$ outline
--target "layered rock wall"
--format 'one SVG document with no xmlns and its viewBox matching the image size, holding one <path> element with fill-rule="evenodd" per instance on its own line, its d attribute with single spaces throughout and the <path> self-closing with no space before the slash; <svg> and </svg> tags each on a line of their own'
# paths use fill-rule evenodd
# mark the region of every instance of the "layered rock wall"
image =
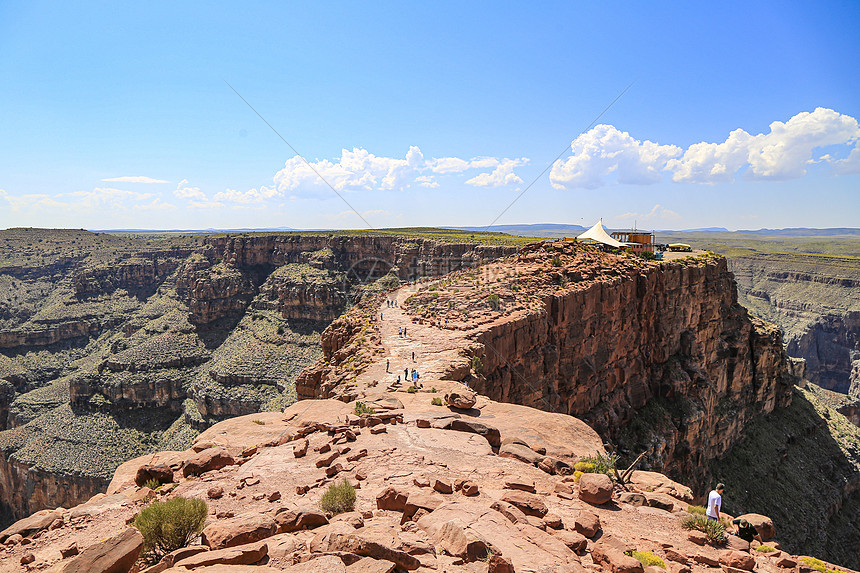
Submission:
<svg viewBox="0 0 860 573">
<path fill-rule="evenodd" d="M 790 403 L 793 377 L 789 374 L 778 328 L 751 317 L 737 304 L 735 286 L 723 258 L 696 264 L 668 263 L 643 269 L 633 280 L 619 277 L 599 281 L 586 288 L 544 298 L 544 311 L 491 327 L 475 339 L 483 344 L 481 375 L 474 380 L 475 389 L 499 401 L 519 403 L 585 418 L 603 437 L 631 448 L 649 449 L 648 465 L 702 483 L 705 462 L 720 457 L 737 441 L 749 419 Z"/>
</svg>

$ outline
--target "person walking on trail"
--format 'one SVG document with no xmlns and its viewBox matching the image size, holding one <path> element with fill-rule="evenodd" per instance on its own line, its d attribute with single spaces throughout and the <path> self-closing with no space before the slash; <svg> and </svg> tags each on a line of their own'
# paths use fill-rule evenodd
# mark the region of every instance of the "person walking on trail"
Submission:
<svg viewBox="0 0 860 573">
<path fill-rule="evenodd" d="M 386 363 L 386 371 L 388 374 L 389 370 L 390 362 L 387 358 Z"/>
<path fill-rule="evenodd" d="M 716 521 L 720 521 L 720 514 L 722 498 L 722 494 L 725 487 L 723 483 L 718 483 L 714 489 L 709 493 L 706 511 L 706 516 L 710 519 Z"/>
<path fill-rule="evenodd" d="M 415 353 L 413 350 L 412 355 L 412 361 L 415 362 Z"/>
<path fill-rule="evenodd" d="M 399 327 L 398 330 L 398 336 L 401 337 L 402 337 L 402 327 Z"/>
<path fill-rule="evenodd" d="M 408 380 L 409 376 L 409 373 L 408 368 L 405 368 L 404 371 L 404 381 Z"/>
</svg>

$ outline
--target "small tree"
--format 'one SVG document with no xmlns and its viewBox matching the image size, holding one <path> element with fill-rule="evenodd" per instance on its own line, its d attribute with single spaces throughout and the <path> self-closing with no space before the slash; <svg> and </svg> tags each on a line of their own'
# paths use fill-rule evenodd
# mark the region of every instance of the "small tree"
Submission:
<svg viewBox="0 0 860 573">
<path fill-rule="evenodd" d="M 177 497 L 164 502 L 155 502 L 146 507 L 136 516 L 133 524 L 140 532 L 144 538 L 144 552 L 153 553 L 157 558 L 189 544 L 192 538 L 202 531 L 207 517 L 208 509 L 206 502 L 202 499 Z"/>
<path fill-rule="evenodd" d="M 356 499 L 355 488 L 345 479 L 338 483 L 333 483 L 323 495 L 320 501 L 320 506 L 323 511 L 333 514 L 337 514 L 352 511 L 354 507 Z"/>
</svg>

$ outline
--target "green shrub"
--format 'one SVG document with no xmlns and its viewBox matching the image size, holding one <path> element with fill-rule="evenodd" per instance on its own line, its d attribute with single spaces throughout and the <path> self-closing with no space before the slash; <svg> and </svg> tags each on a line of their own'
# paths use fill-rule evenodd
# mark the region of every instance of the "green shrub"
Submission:
<svg viewBox="0 0 860 573">
<path fill-rule="evenodd" d="M 552 257 L 551 261 L 551 265 L 555 267 L 558 267 L 562 266 L 562 262 L 560 256 L 557 254 Z"/>
<path fill-rule="evenodd" d="M 146 487 L 154 491 L 161 487 L 161 482 L 156 478 L 152 478 L 145 482 L 144 487 Z"/>
<path fill-rule="evenodd" d="M 333 483 L 323 495 L 320 501 L 320 506 L 323 511 L 333 514 L 337 514 L 352 511 L 354 507 L 356 499 L 356 495 L 354 487 L 345 479 L 338 483 Z"/>
<path fill-rule="evenodd" d="M 488 296 L 487 301 L 490 307 L 494 310 L 499 310 L 500 306 L 500 298 L 498 294 L 493 293 Z"/>
<path fill-rule="evenodd" d="M 360 401 L 357 401 L 354 407 L 354 411 L 355 415 L 360 416 L 364 414 L 374 414 L 375 410 L 369 406 Z"/>
<path fill-rule="evenodd" d="M 410 386 L 407 390 L 408 393 L 417 393 L 419 390 L 419 388 L 415 386 Z"/>
<path fill-rule="evenodd" d="M 266 423 L 261 420 L 257 419 L 253 419 L 252 421 L 254 424 L 261 425 L 266 425 L 264 424 Z"/>
<path fill-rule="evenodd" d="M 163 502 L 155 502 L 146 507 L 135 517 L 133 525 L 139 530 L 144 539 L 144 551 L 159 557 L 189 544 L 192 538 L 203 530 L 209 508 L 203 499 L 177 497 Z"/>
<path fill-rule="evenodd" d="M 477 373 L 481 373 L 483 367 L 481 358 L 478 356 L 473 356 L 472 361 L 472 369 Z"/>
<path fill-rule="evenodd" d="M 801 557 L 800 560 L 806 564 L 811 568 L 820 572 L 821 573 L 826 573 L 827 569 L 825 563 L 819 559 L 812 557 Z"/>
<path fill-rule="evenodd" d="M 656 256 L 653 252 L 649 251 L 643 251 L 640 255 L 642 259 L 649 260 L 655 260 Z"/>
<path fill-rule="evenodd" d="M 663 559 L 649 551 L 644 552 L 633 550 L 630 555 L 642 563 L 643 567 L 651 566 L 655 566 L 666 569 L 666 565 Z"/>
<path fill-rule="evenodd" d="M 756 551 L 764 553 L 768 553 L 776 551 L 776 549 L 768 545 L 764 544 L 761 545 L 755 548 Z"/>
<path fill-rule="evenodd" d="M 588 463 L 593 465 L 593 469 L 591 473 L 604 473 L 611 476 L 615 471 L 618 458 L 617 454 L 612 453 L 604 455 L 602 454 L 597 454 L 581 458 L 580 462 Z"/>
<path fill-rule="evenodd" d="M 690 514 L 681 518 L 681 524 L 682 528 L 690 530 L 694 529 L 705 533 L 708 541 L 714 545 L 722 545 L 726 543 L 727 539 L 725 531 L 725 527 L 722 522 L 711 520 L 706 515 Z"/>
<path fill-rule="evenodd" d="M 579 461 L 574 465 L 574 469 L 583 473 L 593 473 L 595 470 L 595 464 L 583 461 Z"/>
<path fill-rule="evenodd" d="M 443 406 L 443 404 L 442 399 L 438 397 L 434 397 L 431 401 L 431 404 L 435 406 Z"/>
<path fill-rule="evenodd" d="M 689 505 L 687 509 L 688 513 L 698 515 L 706 515 L 706 509 L 704 506 L 694 505 Z"/>
<path fill-rule="evenodd" d="M 430 393 L 437 393 L 437 391 L 435 387 L 433 387 L 430 389 Z"/>
</svg>

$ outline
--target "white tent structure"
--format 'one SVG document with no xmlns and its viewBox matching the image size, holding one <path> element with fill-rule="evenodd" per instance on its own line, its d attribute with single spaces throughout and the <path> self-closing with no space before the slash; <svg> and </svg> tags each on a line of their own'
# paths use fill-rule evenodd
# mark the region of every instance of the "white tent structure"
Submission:
<svg viewBox="0 0 860 573">
<path fill-rule="evenodd" d="M 626 243 L 618 241 L 610 236 L 606 231 L 602 224 L 602 219 L 588 230 L 577 236 L 577 240 L 584 241 L 591 241 L 607 245 L 612 247 L 619 248 L 626 246 Z"/>
</svg>

